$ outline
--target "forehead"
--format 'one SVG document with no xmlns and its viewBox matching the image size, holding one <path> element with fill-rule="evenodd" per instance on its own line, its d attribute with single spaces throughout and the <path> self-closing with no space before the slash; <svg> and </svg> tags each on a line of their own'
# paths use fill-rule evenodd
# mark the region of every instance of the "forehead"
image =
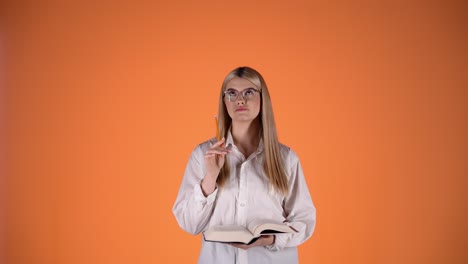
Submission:
<svg viewBox="0 0 468 264">
<path fill-rule="evenodd" d="M 241 91 L 248 88 L 257 88 L 253 83 L 248 80 L 243 78 L 236 77 L 229 81 L 226 87 L 226 91 L 228 89 L 233 89 Z"/>
</svg>

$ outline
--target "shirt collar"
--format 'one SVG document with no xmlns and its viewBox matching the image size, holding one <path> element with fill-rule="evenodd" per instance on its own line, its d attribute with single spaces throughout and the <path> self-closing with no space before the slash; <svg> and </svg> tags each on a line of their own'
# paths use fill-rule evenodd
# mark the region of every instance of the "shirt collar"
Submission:
<svg viewBox="0 0 468 264">
<path fill-rule="evenodd" d="M 232 133 L 230 128 L 227 133 L 226 143 L 226 147 L 230 145 L 235 146 L 237 148 L 234 143 L 233 140 Z M 261 153 L 264 149 L 263 139 L 261 137 L 259 143 L 259 144 L 256 151 L 257 154 Z"/>
</svg>

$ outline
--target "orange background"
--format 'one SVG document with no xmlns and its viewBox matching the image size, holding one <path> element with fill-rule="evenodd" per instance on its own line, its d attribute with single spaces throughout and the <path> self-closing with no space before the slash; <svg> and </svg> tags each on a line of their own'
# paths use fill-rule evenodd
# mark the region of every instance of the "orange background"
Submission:
<svg viewBox="0 0 468 264">
<path fill-rule="evenodd" d="M 281 141 L 295 149 L 301 159 L 309 187 L 317 208 L 317 225 L 314 237 L 299 247 L 300 263 L 466 263 L 467 207 L 467 56 L 466 4 L 459 1 L 137 1 L 2 1 L 0 36 L 5 78 L 1 108 L 4 116 L 5 166 L 2 171 L 0 203 L 3 199 L 2 260 L 7 264 L 196 263 L 201 238 L 184 232 L 177 225 L 171 211 L 189 155 L 195 145 L 215 135 L 213 116 L 217 113 L 217 97 L 222 80 L 236 66 L 249 65 L 261 71 L 269 86 Z"/>
</svg>

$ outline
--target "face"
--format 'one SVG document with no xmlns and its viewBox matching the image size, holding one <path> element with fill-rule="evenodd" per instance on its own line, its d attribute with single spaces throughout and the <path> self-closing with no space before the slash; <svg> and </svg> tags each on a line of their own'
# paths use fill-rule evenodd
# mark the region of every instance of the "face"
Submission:
<svg viewBox="0 0 468 264">
<path fill-rule="evenodd" d="M 233 122 L 252 122 L 258 116 L 260 112 L 261 102 L 261 95 L 259 91 L 255 85 L 246 79 L 237 77 L 234 77 L 227 85 L 225 91 L 224 102 L 226 106 L 229 116 L 231 117 Z M 237 99 L 234 99 L 236 93 L 238 94 Z"/>
</svg>

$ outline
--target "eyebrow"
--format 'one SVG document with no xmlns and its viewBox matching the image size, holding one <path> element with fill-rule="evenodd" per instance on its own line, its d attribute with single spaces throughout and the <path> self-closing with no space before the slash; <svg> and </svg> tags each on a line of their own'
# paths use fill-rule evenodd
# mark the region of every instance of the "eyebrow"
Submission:
<svg viewBox="0 0 468 264">
<path fill-rule="evenodd" d="M 226 91 L 229 90 L 243 91 L 249 89 L 253 89 L 257 90 L 257 89 L 253 87 L 249 87 L 242 90 L 238 90 L 233 88 L 227 88 Z"/>
</svg>

